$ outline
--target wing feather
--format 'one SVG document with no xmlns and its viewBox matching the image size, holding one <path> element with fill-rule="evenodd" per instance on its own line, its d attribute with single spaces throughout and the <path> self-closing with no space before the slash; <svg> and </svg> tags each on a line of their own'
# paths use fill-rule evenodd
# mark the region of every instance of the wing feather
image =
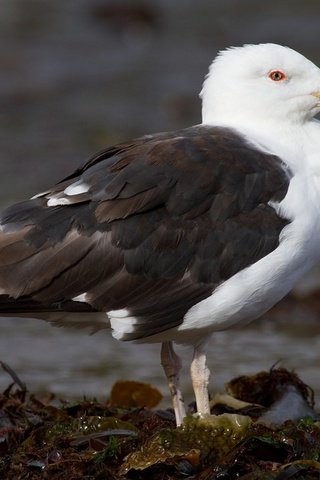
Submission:
<svg viewBox="0 0 320 480">
<path fill-rule="evenodd" d="M 0 297 L 0 311 L 5 312 L 9 297 L 30 299 L 29 305 L 42 305 L 48 310 L 58 303 L 65 305 L 83 293 L 90 308 L 101 311 L 126 308 L 137 318 L 137 326 L 130 338 L 145 337 L 180 324 L 189 308 L 212 293 L 216 286 L 277 248 L 281 231 L 288 222 L 277 214 L 269 203 L 280 201 L 286 195 L 290 175 L 281 160 L 254 147 L 234 131 L 225 128 L 198 126 L 179 131 L 148 136 L 110 148 L 92 158 L 84 166 L 52 188 L 30 200 L 10 207 L 1 215 L 0 252 L 0 292 L 5 295 L 3 304 Z M 28 302 L 17 301 L 17 309 L 24 305 L 28 310 Z M 15 308 L 11 300 L 10 312 Z"/>
</svg>

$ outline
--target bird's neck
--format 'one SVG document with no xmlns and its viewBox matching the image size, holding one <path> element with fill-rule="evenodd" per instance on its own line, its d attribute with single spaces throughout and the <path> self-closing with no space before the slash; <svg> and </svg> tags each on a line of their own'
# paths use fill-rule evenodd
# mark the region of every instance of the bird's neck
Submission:
<svg viewBox="0 0 320 480">
<path fill-rule="evenodd" d="M 313 118 L 300 123 L 291 122 L 250 121 L 244 122 L 236 118 L 231 119 L 220 119 L 219 122 L 215 120 L 209 123 L 212 125 L 225 127 L 234 129 L 241 134 L 245 136 L 248 142 L 254 146 L 264 151 L 278 156 L 284 160 L 293 171 L 299 171 L 313 169 L 318 169 L 320 174 L 320 122 Z"/>
</svg>

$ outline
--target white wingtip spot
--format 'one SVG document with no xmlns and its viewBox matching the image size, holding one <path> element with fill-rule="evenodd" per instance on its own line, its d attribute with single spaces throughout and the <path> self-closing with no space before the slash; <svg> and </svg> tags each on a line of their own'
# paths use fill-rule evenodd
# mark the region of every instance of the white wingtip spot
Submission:
<svg viewBox="0 0 320 480">
<path fill-rule="evenodd" d="M 72 203 L 70 200 L 64 197 L 60 198 L 56 197 L 50 197 L 47 202 L 47 206 L 52 207 L 52 206 L 69 205 Z"/>
<path fill-rule="evenodd" d="M 84 193 L 88 192 L 89 188 L 90 188 L 89 185 L 81 181 L 78 181 L 68 186 L 64 191 L 65 194 L 69 196 L 79 195 Z"/>
<path fill-rule="evenodd" d="M 130 316 L 130 312 L 126 309 L 121 309 L 117 310 L 113 310 L 108 312 L 107 313 L 109 317 L 120 318 L 125 318 Z"/>
<path fill-rule="evenodd" d="M 124 339 L 126 335 L 134 332 L 134 327 L 137 322 L 137 320 L 135 317 L 131 316 L 129 311 L 125 309 L 121 309 L 119 310 L 115 310 L 107 312 L 108 317 L 109 317 L 112 330 L 112 336 L 118 340 Z"/>
<path fill-rule="evenodd" d="M 42 192 L 35 195 L 31 197 L 31 200 L 39 198 L 44 196 L 50 193 L 49 191 L 44 191 L 46 192 Z"/>
<path fill-rule="evenodd" d="M 73 298 L 72 297 L 72 301 L 87 303 L 88 303 L 86 299 L 87 293 L 85 293 L 87 292 L 83 293 Z"/>
</svg>

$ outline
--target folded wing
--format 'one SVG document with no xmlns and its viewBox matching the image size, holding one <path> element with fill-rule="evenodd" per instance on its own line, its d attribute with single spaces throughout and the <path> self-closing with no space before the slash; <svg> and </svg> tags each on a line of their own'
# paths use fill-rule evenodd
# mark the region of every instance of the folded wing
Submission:
<svg viewBox="0 0 320 480">
<path fill-rule="evenodd" d="M 134 334 L 128 334 L 127 339 L 145 337 L 179 325 L 189 308 L 211 294 L 219 284 L 271 252 L 278 246 L 280 232 L 289 221 L 280 217 L 272 206 L 284 197 L 288 189 L 289 177 L 285 167 L 278 158 L 249 145 L 240 135 L 230 129 L 199 126 L 175 132 L 147 136 L 103 151 L 59 184 L 32 199 L 8 208 L 1 216 L 0 251 L 0 313 L 17 313 L 38 316 L 45 312 L 72 311 L 82 314 L 127 308 L 137 320 Z"/>
</svg>

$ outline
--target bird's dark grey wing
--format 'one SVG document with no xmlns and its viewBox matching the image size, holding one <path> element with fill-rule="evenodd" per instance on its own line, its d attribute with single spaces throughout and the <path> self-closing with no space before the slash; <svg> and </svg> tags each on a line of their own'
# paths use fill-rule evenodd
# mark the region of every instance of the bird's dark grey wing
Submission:
<svg viewBox="0 0 320 480">
<path fill-rule="evenodd" d="M 280 232 L 289 221 L 280 217 L 269 203 L 280 201 L 287 192 L 289 180 L 288 174 L 280 159 L 251 146 L 240 135 L 229 129 L 215 127 L 197 126 L 175 132 L 146 136 L 126 144 L 121 144 L 101 152 L 81 168 L 51 189 L 35 198 L 8 208 L 1 216 L 2 231 L 0 235 L 0 293 L 4 295 L 0 312 L 4 310 L 8 297 L 30 299 L 50 309 L 50 305 L 72 305 L 72 299 L 82 296 L 92 309 L 104 311 L 126 308 L 138 319 L 134 337 L 144 337 L 179 325 L 190 307 L 211 294 L 217 285 L 271 252 L 278 246 Z"/>
</svg>

